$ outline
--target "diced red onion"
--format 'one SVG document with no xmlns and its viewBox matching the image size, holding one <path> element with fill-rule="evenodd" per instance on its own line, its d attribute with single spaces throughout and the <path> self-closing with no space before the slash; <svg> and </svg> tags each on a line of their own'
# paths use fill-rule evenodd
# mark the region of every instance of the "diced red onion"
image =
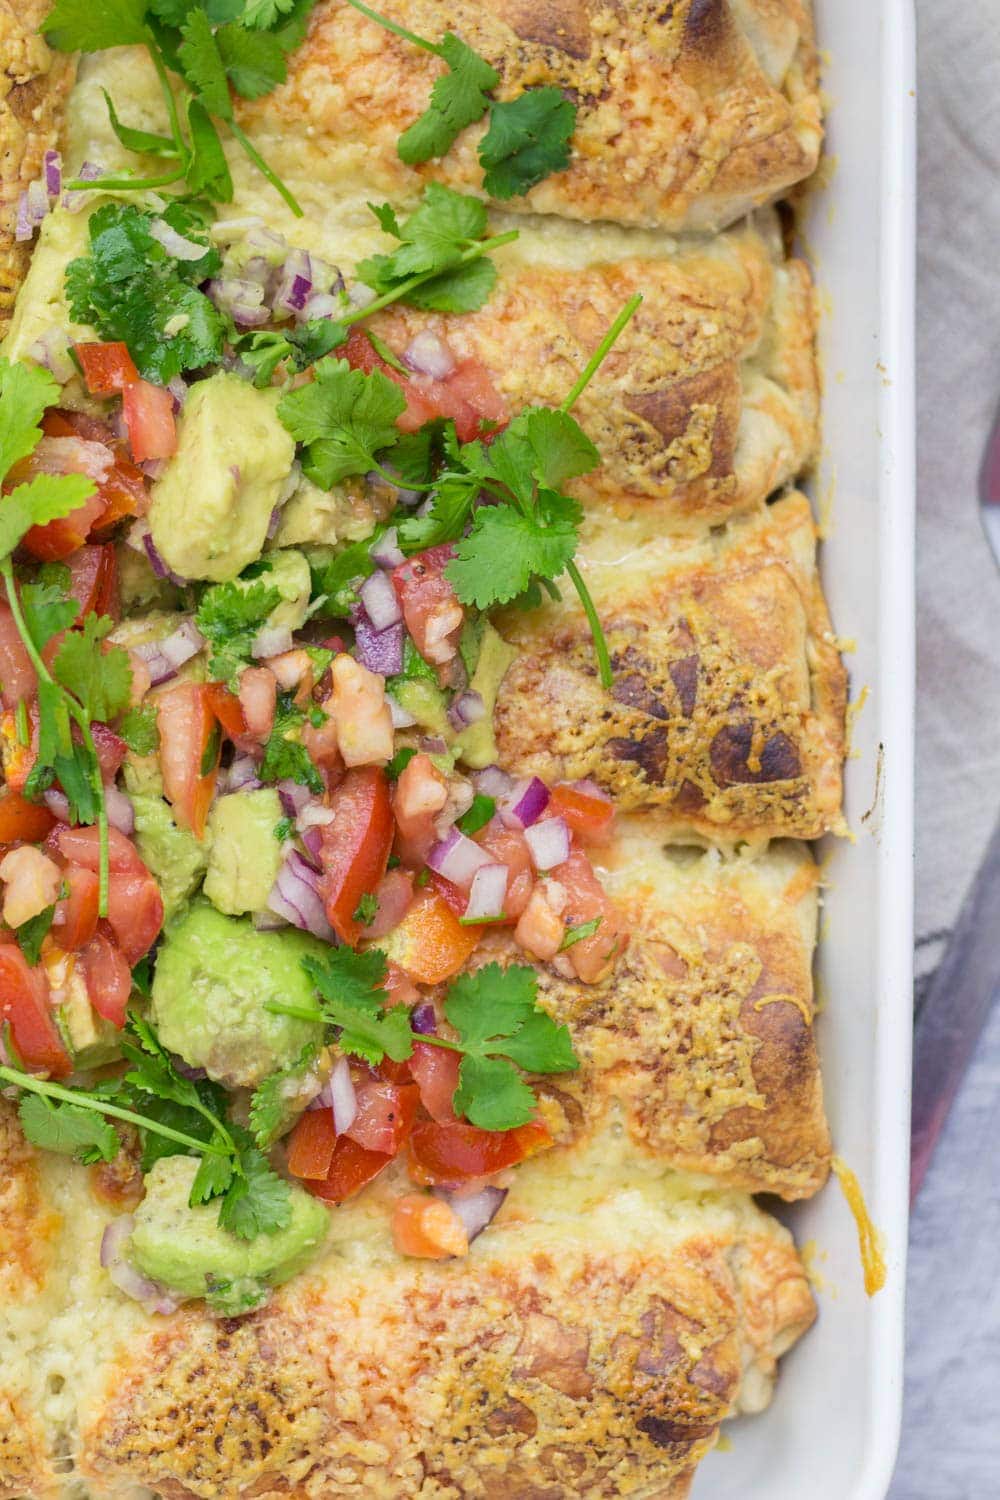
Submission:
<svg viewBox="0 0 1000 1500">
<path fill-rule="evenodd" d="M 257 775 L 257 764 L 250 755 L 240 755 L 235 757 L 229 769 L 226 785 L 227 791 L 232 792 L 240 790 L 252 790 L 260 787 L 261 783 Z"/>
<path fill-rule="evenodd" d="M 90 195 L 89 190 L 68 190 L 63 193 L 62 204 L 69 212 L 77 212 L 88 199 Z M 104 176 L 104 170 L 100 165 L 89 161 L 83 162 L 75 175 L 76 179 L 84 181 L 97 182 Z"/>
<path fill-rule="evenodd" d="M 207 285 L 207 293 L 219 310 L 232 316 L 234 322 L 244 327 L 259 327 L 269 322 L 270 313 L 264 302 L 264 288 L 256 282 L 241 278 L 213 278 Z"/>
<path fill-rule="evenodd" d="M 336 939 L 326 917 L 320 890 L 319 875 L 296 850 L 291 850 L 280 868 L 277 879 L 268 898 L 268 908 L 302 930 L 308 931 L 317 937 L 331 943 Z"/>
<path fill-rule="evenodd" d="M 344 281 L 338 267 L 315 254 L 310 254 L 311 273 L 314 289 L 319 293 L 335 293 L 342 292 L 344 288 Z"/>
<path fill-rule="evenodd" d="M 293 645 L 291 629 L 287 626 L 267 626 L 259 631 L 252 644 L 251 653 L 255 660 L 263 660 L 282 655 L 291 650 Z"/>
<path fill-rule="evenodd" d="M 307 298 L 302 308 L 296 315 L 298 321 L 309 321 L 321 319 L 332 319 L 338 317 L 343 310 L 343 303 L 341 297 L 329 292 L 313 292 Z"/>
<path fill-rule="evenodd" d="M 167 382 L 167 387 L 173 399 L 176 411 L 181 410 L 185 404 L 188 392 L 187 384 L 181 376 L 176 375 Z"/>
<path fill-rule="evenodd" d="M 287 929 L 289 922 L 285 917 L 271 911 L 254 912 L 252 916 L 252 925 L 255 931 L 275 931 Z"/>
<path fill-rule="evenodd" d="M 124 1247 L 135 1227 L 134 1215 L 122 1215 L 110 1222 L 104 1230 L 100 1250 L 100 1262 L 114 1284 L 126 1295 L 143 1304 L 148 1312 L 167 1314 L 174 1312 L 180 1304 L 179 1300 L 170 1295 L 160 1284 L 144 1276 L 124 1258 Z"/>
<path fill-rule="evenodd" d="M 289 250 L 288 243 L 284 236 L 266 225 L 259 219 L 247 229 L 244 237 L 246 245 L 254 252 L 266 258 L 272 266 L 277 267 L 283 265 Z"/>
<path fill-rule="evenodd" d="M 180 667 L 195 656 L 204 646 L 204 639 L 190 620 L 186 620 L 164 640 L 142 643 L 131 648 L 146 662 L 150 671 L 151 685 L 155 686 L 175 676 Z"/>
<path fill-rule="evenodd" d="M 357 1098 L 347 1059 L 341 1056 L 335 1065 L 328 1084 L 335 1131 L 338 1136 L 349 1130 L 357 1115 L 358 1109 Z"/>
<path fill-rule="evenodd" d="M 476 690 L 466 690 L 455 697 L 448 709 L 448 718 L 453 727 L 459 731 L 483 719 L 486 711 L 482 696 Z"/>
<path fill-rule="evenodd" d="M 437 1016 L 434 1006 L 429 1001 L 416 1005 L 410 1016 L 411 1029 L 416 1033 L 422 1035 L 435 1035 L 437 1030 Z"/>
<path fill-rule="evenodd" d="M 426 860 L 429 868 L 463 890 L 469 890 L 478 870 L 493 863 L 490 855 L 453 826 L 445 838 L 431 848 Z"/>
<path fill-rule="evenodd" d="M 477 791 L 486 796 L 498 799 L 507 795 L 514 785 L 512 777 L 495 764 L 473 774 L 473 780 Z"/>
<path fill-rule="evenodd" d="M 197 261 L 206 255 L 206 247 L 187 238 L 174 229 L 165 219 L 153 218 L 149 225 L 149 235 L 163 247 L 171 258 L 180 261 Z"/>
<path fill-rule="evenodd" d="M 49 328 L 31 344 L 26 352 L 29 358 L 48 369 L 61 384 L 65 384 L 77 373 L 76 368 L 70 355 L 71 341 L 65 330 L 57 328 Z"/>
<path fill-rule="evenodd" d="M 506 1198 L 507 1190 L 488 1185 L 472 1193 L 465 1193 L 454 1191 L 439 1190 L 434 1194 L 448 1203 L 452 1210 L 464 1225 L 470 1243 L 492 1222 Z"/>
<path fill-rule="evenodd" d="M 46 191 L 51 196 L 59 196 L 62 186 L 62 166 L 60 153 L 53 149 L 49 149 L 44 152 L 43 167 Z"/>
<path fill-rule="evenodd" d="M 134 808 L 130 798 L 113 783 L 107 783 L 104 789 L 105 804 L 109 823 L 125 836 L 131 836 L 135 827 L 135 817 Z"/>
<path fill-rule="evenodd" d="M 312 795 L 309 788 L 289 778 L 285 778 L 275 784 L 284 809 L 288 816 L 296 817 L 303 812 L 312 799 Z"/>
<path fill-rule="evenodd" d="M 309 253 L 300 249 L 293 249 L 288 255 L 276 279 L 275 288 L 270 300 L 273 309 L 294 313 L 302 309 L 313 290 L 314 280 Z"/>
<path fill-rule="evenodd" d="M 302 833 L 312 828 L 327 826 L 334 821 L 336 815 L 332 808 L 328 807 L 317 801 L 311 801 L 302 807 L 297 816 L 297 826 Z"/>
<path fill-rule="evenodd" d="M 382 571 L 376 571 L 365 580 L 359 591 L 359 597 L 375 630 L 381 632 L 402 620 L 402 611 L 392 582 Z"/>
<path fill-rule="evenodd" d="M 365 926 L 365 937 L 377 941 L 396 929 L 406 915 L 414 900 L 413 875 L 400 867 L 386 872 L 374 892 L 377 902 L 377 909 L 373 920 Z"/>
<path fill-rule="evenodd" d="M 398 729 L 411 727 L 417 723 L 416 717 L 403 708 L 390 693 L 386 693 L 386 701 L 389 707 L 391 720 L 394 729 Z"/>
<path fill-rule="evenodd" d="M 354 623 L 357 658 L 368 670 L 388 677 L 398 675 L 402 670 L 403 662 L 405 630 L 401 620 L 381 630 L 374 629 L 366 612 L 360 612 Z M 411 718 L 410 723 L 416 722 Z"/>
<path fill-rule="evenodd" d="M 379 568 L 391 569 L 405 562 L 405 557 L 398 544 L 398 535 L 396 527 L 390 527 L 383 534 L 369 549 L 369 555 Z"/>
<path fill-rule="evenodd" d="M 441 337 L 430 330 L 426 329 L 418 333 L 410 342 L 403 355 L 403 362 L 413 370 L 439 380 L 445 379 L 454 370 L 456 362 L 451 350 Z"/>
<path fill-rule="evenodd" d="M 547 871 L 562 864 L 570 857 L 571 843 L 570 830 L 562 817 L 553 817 L 526 827 L 524 833 L 536 870 Z"/>
<path fill-rule="evenodd" d="M 49 788 L 44 793 L 44 801 L 50 812 L 61 822 L 68 823 L 70 819 L 70 811 L 68 799 L 64 793 L 55 788 Z"/>
<path fill-rule="evenodd" d="M 497 799 L 497 810 L 505 825 L 512 828 L 525 828 L 535 823 L 548 804 L 550 797 L 549 789 L 538 777 L 517 782 L 508 793 Z"/>
<path fill-rule="evenodd" d="M 502 864 L 487 864 L 477 870 L 473 879 L 466 908 L 463 917 L 467 921 L 495 920 L 503 915 L 509 874 L 508 866 Z"/>
<path fill-rule="evenodd" d="M 168 465 L 168 460 L 164 459 L 153 459 L 140 461 L 138 466 L 149 479 L 155 481 L 161 478 Z"/>
<path fill-rule="evenodd" d="M 301 833 L 302 842 L 312 861 L 318 869 L 320 861 L 322 848 L 322 837 L 319 827 L 309 827 Z"/>
<path fill-rule="evenodd" d="M 70 473 L 82 473 L 100 484 L 108 478 L 114 466 L 114 455 L 105 443 L 77 437 L 55 437 L 46 435 L 41 438 L 34 449 L 34 464 L 36 468 L 53 475 L 62 475 Z"/>
<path fill-rule="evenodd" d="M 156 548 L 151 532 L 147 530 L 142 537 L 142 543 L 153 571 L 158 578 L 166 580 L 178 587 L 186 586 L 186 580 L 169 569 Z"/>
<path fill-rule="evenodd" d="M 448 749 L 447 743 L 443 737 L 439 736 L 428 736 L 420 737 L 420 749 L 430 755 L 442 755 L 446 753 Z"/>
</svg>

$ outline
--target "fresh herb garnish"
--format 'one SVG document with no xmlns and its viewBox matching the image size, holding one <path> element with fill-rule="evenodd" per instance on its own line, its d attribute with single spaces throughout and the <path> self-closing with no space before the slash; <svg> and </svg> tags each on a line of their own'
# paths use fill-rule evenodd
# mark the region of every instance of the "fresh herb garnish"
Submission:
<svg viewBox="0 0 1000 1500">
<path fill-rule="evenodd" d="M 467 835 L 471 835 L 483 828 L 493 817 L 496 806 L 495 798 L 477 792 L 468 810 L 457 820 L 457 826 L 461 832 Z"/>
<path fill-rule="evenodd" d="M 231 91 L 247 99 L 258 99 L 286 80 L 286 54 L 300 43 L 313 0 L 249 0 L 243 5 L 200 0 L 103 0 L 98 6 L 87 0 L 57 0 L 42 27 L 54 47 L 67 51 L 94 52 L 125 44 L 145 45 L 154 64 L 169 123 L 169 137 L 138 131 L 120 122 L 111 100 L 107 100 L 113 130 L 125 148 L 151 154 L 163 159 L 164 171 L 146 179 L 129 173 L 98 179 L 97 186 L 118 191 L 158 188 L 186 179 L 189 192 L 229 202 L 233 189 L 216 122 L 223 122 L 249 158 L 298 217 L 302 211 L 295 198 L 242 131 L 235 119 Z M 94 188 L 95 182 L 76 179 L 65 184 L 71 189 Z M 180 88 L 171 84 L 170 72 L 180 79 Z"/>
<path fill-rule="evenodd" d="M 484 187 L 491 196 L 502 199 L 523 194 L 550 174 L 564 169 L 569 163 L 569 143 L 575 128 L 577 109 L 558 88 L 547 86 L 529 89 L 510 102 L 498 102 L 488 97 L 500 80 L 496 69 L 450 31 L 436 44 L 393 22 L 358 0 L 349 2 L 365 16 L 415 46 L 440 58 L 449 70 L 434 81 L 428 108 L 399 138 L 397 149 L 401 161 L 412 166 L 444 155 L 463 129 L 490 114 L 489 128 L 479 145 L 479 159 L 485 170 Z"/>
<path fill-rule="evenodd" d="M 487 209 L 481 201 L 436 183 L 426 185 L 421 203 L 401 224 L 389 203 L 370 206 L 384 232 L 400 242 L 399 248 L 389 254 L 376 254 L 358 263 L 355 274 L 379 294 L 380 299 L 403 300 L 414 307 L 443 312 L 468 312 L 482 307 L 496 283 L 497 273 L 493 262 L 483 256 L 490 250 L 517 238 L 516 231 L 489 239 Z M 370 315 L 376 304 L 370 304 L 362 313 Z"/>
<path fill-rule="evenodd" d="M 269 1075 L 260 1082 L 252 1095 L 249 1107 L 249 1126 L 257 1145 L 262 1150 L 267 1150 L 288 1129 L 298 1113 L 297 1102 L 306 1080 L 312 1072 L 320 1051 L 314 1043 L 307 1043 L 297 1060 L 292 1064 Z"/>
<path fill-rule="evenodd" d="M 301 727 L 306 721 L 306 714 L 296 706 L 290 694 L 279 695 L 274 725 L 266 746 L 259 773 L 261 780 L 271 782 L 290 779 L 306 786 L 318 796 L 325 790 L 322 778 L 300 737 Z"/>
<path fill-rule="evenodd" d="M 560 945 L 558 952 L 565 951 L 581 941 L 595 934 L 603 921 L 603 917 L 599 915 L 587 921 L 568 928 Z"/>
<path fill-rule="evenodd" d="M 23 922 L 15 931 L 16 940 L 28 964 L 33 967 L 39 963 L 42 944 L 51 927 L 55 912 L 55 905 L 50 905 L 33 917 Z"/>
<path fill-rule="evenodd" d="M 296 441 L 304 445 L 303 472 L 319 487 L 327 490 L 346 477 L 379 468 L 375 453 L 392 445 L 397 438 L 396 418 L 405 410 L 406 400 L 398 385 L 376 369 L 369 376 L 340 359 L 327 357 L 315 364 L 313 381 L 283 395 L 278 406 L 278 416 Z"/>
<path fill-rule="evenodd" d="M 353 920 L 366 927 L 371 925 L 378 912 L 378 901 L 373 893 L 363 893 L 353 914 Z"/>
<path fill-rule="evenodd" d="M 240 674 L 250 661 L 253 644 L 260 629 L 273 609 L 281 602 L 281 594 L 277 588 L 259 580 L 252 580 L 249 584 L 235 580 L 210 586 L 202 594 L 195 620 L 197 628 L 213 647 L 208 669 L 214 678 L 224 682 L 233 691 L 238 691 Z"/>
<path fill-rule="evenodd" d="M 538 1101 L 520 1073 L 555 1073 L 575 1070 L 578 1064 L 568 1029 L 554 1021 L 537 1003 L 537 976 L 532 968 L 515 965 L 503 970 L 496 962 L 453 980 L 444 1003 L 444 1015 L 458 1034 L 458 1041 L 411 1031 L 409 1011 L 403 1004 L 385 1008 L 386 956 L 376 948 L 360 954 L 343 946 L 321 961 L 306 957 L 302 963 L 321 996 L 318 1010 L 266 1001 L 265 1009 L 339 1027 L 338 1047 L 376 1067 L 386 1056 L 397 1062 L 408 1059 L 416 1041 L 461 1053 L 459 1084 L 453 1099 L 455 1111 L 483 1130 L 508 1130 L 527 1123 L 534 1115 Z"/>
<path fill-rule="evenodd" d="M 397 750 L 386 766 L 385 773 L 388 779 L 397 780 L 411 759 L 418 753 L 415 747 L 405 746 Z"/>
<path fill-rule="evenodd" d="M 157 750 L 159 743 L 156 707 L 152 704 L 143 704 L 132 708 L 125 714 L 118 725 L 117 732 L 134 754 L 141 756 L 151 755 Z"/>
<path fill-rule="evenodd" d="M 316 319 L 279 330 L 259 330 L 238 336 L 232 341 L 234 352 L 251 373 L 253 385 L 263 390 L 271 385 L 275 372 L 284 361 L 290 361 L 290 368 L 296 372 L 303 371 L 341 344 L 345 336 L 342 326 L 327 319 Z"/>
<path fill-rule="evenodd" d="M 296 826 L 294 818 L 290 817 L 283 817 L 275 825 L 273 830 L 274 836 L 279 843 L 284 843 L 294 836 Z"/>
</svg>

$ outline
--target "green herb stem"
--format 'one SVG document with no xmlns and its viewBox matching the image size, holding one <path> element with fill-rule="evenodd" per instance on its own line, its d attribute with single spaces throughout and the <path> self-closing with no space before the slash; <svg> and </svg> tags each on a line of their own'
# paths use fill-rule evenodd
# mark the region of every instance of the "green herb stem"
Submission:
<svg viewBox="0 0 1000 1500">
<path fill-rule="evenodd" d="M 153 33 L 149 32 L 146 45 L 155 68 L 168 115 L 171 132 L 186 173 L 191 158 L 191 154 L 182 132 L 174 93 L 170 83 L 159 46 Z"/>
<path fill-rule="evenodd" d="M 372 21 L 414 45 L 434 55 L 440 55 L 439 47 L 387 18 L 370 8 L 360 0 L 349 0 L 350 4 L 358 11 Z"/>
<path fill-rule="evenodd" d="M 68 191 L 142 191 L 162 187 L 183 179 L 186 173 L 186 165 L 182 163 L 175 171 L 155 178 L 138 179 L 127 176 L 90 179 L 74 178 L 63 185 Z"/>
<path fill-rule="evenodd" d="M 303 210 L 291 192 L 256 149 L 235 120 L 228 120 L 228 125 L 231 132 L 249 158 L 265 178 L 275 189 L 295 216 L 299 218 L 303 217 Z"/>
<path fill-rule="evenodd" d="M 89 721 L 85 715 L 77 719 L 87 748 L 92 758 L 91 781 L 98 807 L 99 853 L 99 894 L 98 909 L 101 916 L 107 916 L 109 896 L 109 826 L 104 788 L 99 760 Z"/>
<path fill-rule="evenodd" d="M 228 1149 L 212 1142 L 204 1142 L 132 1111 L 103 1100 L 94 1099 L 81 1091 L 73 1090 L 0 1064 L 0 1078 L 28 1091 L 98 1113 L 138 1127 L 195 1150 L 200 1154 L 228 1154 Z"/>
<path fill-rule="evenodd" d="M 342 326 L 350 326 L 365 319 L 385 307 L 406 296 L 413 289 L 481 256 L 512 242 L 519 237 L 519 230 L 512 230 L 486 240 L 477 242 L 462 252 L 453 265 L 418 274 L 401 283 L 396 287 L 376 298 L 371 302 L 338 320 Z"/>
<path fill-rule="evenodd" d="M 574 560 L 570 559 L 566 565 L 566 570 L 570 575 L 582 604 L 590 626 L 602 685 L 607 691 L 611 688 L 614 680 L 608 648 L 602 625 L 588 588 Z"/>
<path fill-rule="evenodd" d="M 633 316 L 643 300 L 642 294 L 636 293 L 623 307 L 602 339 L 579 377 L 562 403 L 560 410 L 568 414 L 583 392 Z"/>
</svg>

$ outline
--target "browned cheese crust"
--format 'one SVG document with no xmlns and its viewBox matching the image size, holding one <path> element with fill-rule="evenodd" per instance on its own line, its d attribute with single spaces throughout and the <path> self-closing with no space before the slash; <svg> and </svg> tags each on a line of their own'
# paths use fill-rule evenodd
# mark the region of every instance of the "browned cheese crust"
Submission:
<svg viewBox="0 0 1000 1500">
<path fill-rule="evenodd" d="M 503 681 L 495 717 L 500 762 L 520 774 L 536 774 L 550 781 L 591 777 L 609 792 L 622 810 L 653 806 L 668 814 L 674 837 L 692 832 L 721 841 L 786 836 L 811 838 L 840 825 L 846 681 L 815 568 L 813 522 L 806 497 L 794 493 L 686 554 L 652 539 L 635 548 L 631 531 L 607 529 L 595 544 L 588 573 L 609 644 L 616 680 L 609 696 L 601 689 L 587 623 L 576 606 L 551 604 L 527 616 L 508 610 L 500 627 L 521 651 Z"/>
<path fill-rule="evenodd" d="M 479 312 L 449 317 L 396 308 L 372 321 L 374 329 L 401 351 L 418 330 L 428 327 L 445 336 L 459 357 L 474 357 L 484 365 L 513 412 L 534 404 L 560 405 L 623 304 L 637 291 L 644 297 L 641 307 L 578 402 L 574 413 L 600 450 L 601 466 L 571 487 L 583 500 L 607 502 L 619 516 L 652 501 L 670 525 L 719 522 L 736 509 L 759 503 L 809 465 L 817 442 L 818 382 L 814 350 L 813 294 L 808 270 L 801 261 L 782 261 L 780 239 L 769 214 L 761 220 L 710 241 L 691 242 L 669 257 L 626 257 L 578 267 L 509 266 L 487 304 Z M 540 236 L 536 254 L 545 256 L 546 244 Z"/>
<path fill-rule="evenodd" d="M 579 107 L 570 165 L 508 206 L 586 220 L 602 219 L 674 230 L 721 228 L 810 175 L 817 162 L 822 133 L 810 5 L 802 0 L 502 0 L 387 0 L 375 9 L 434 42 L 452 30 L 494 65 L 500 74 L 498 97 L 509 100 L 528 86 L 555 85 Z M 261 139 L 272 139 L 279 153 L 307 125 L 325 157 L 330 180 L 360 174 L 376 189 L 404 202 L 432 177 L 464 190 L 481 190 L 483 174 L 476 152 L 484 124 L 466 129 L 444 159 L 415 170 L 401 164 L 396 139 L 426 108 L 433 82 L 444 70 L 441 61 L 369 21 L 342 0 L 320 0 L 306 42 L 292 60 L 288 83 L 263 103 L 240 111 Z"/>
<path fill-rule="evenodd" d="M 26 271 L 31 247 L 14 240 L 19 195 L 40 172 L 45 150 L 57 145 L 66 100 L 76 71 L 73 58 L 52 51 L 38 33 L 38 27 L 49 9 L 49 0 L 0 0 L 0 338 L 5 332 L 19 285 Z"/>
<path fill-rule="evenodd" d="M 570 1027 L 581 1066 L 575 1074 L 533 1081 L 545 1101 L 545 1119 L 559 1140 L 575 1140 L 601 1127 L 610 1115 L 622 1114 L 635 1147 L 679 1170 L 708 1174 L 727 1187 L 797 1199 L 815 1194 L 829 1174 L 830 1145 L 813 1030 L 812 956 L 815 941 L 818 870 L 803 846 L 778 843 L 760 857 L 722 860 L 715 854 L 664 847 L 662 822 L 654 817 L 621 818 L 613 846 L 592 852 L 598 871 L 623 912 L 629 941 L 611 976 L 589 986 L 542 968 L 538 975 L 540 1002 L 555 1018 Z M 496 933 L 478 948 L 474 963 L 523 961 L 523 954 L 504 933 Z"/>
</svg>

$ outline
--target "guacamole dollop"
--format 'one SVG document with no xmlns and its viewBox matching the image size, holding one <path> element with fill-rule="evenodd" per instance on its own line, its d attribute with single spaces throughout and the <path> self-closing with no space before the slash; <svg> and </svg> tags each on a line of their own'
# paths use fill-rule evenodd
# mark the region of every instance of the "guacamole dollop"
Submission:
<svg viewBox="0 0 1000 1500">
<path fill-rule="evenodd" d="M 327 950 L 324 944 L 296 930 L 257 931 L 250 920 L 225 915 L 200 898 L 169 928 L 158 954 L 151 998 L 151 1018 L 164 1046 L 223 1085 L 253 1087 L 271 1072 L 294 1063 L 308 1043 L 322 1043 L 323 1025 L 267 1011 L 266 1002 L 277 1000 L 304 1007 L 315 1007 L 313 989 L 301 963 L 308 954 L 321 958 Z"/>
</svg>

